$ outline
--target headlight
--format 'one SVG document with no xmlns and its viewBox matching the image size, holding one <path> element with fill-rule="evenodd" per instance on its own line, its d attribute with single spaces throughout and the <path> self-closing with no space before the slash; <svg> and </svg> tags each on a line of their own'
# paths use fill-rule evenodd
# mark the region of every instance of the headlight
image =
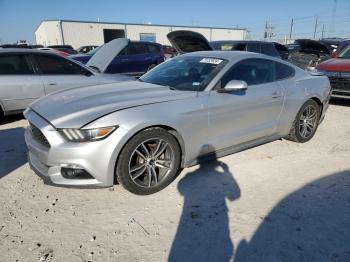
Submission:
<svg viewBox="0 0 350 262">
<path fill-rule="evenodd" d="M 109 136 L 113 131 L 117 129 L 117 127 L 102 127 L 104 128 L 88 129 L 59 129 L 58 131 L 67 141 L 74 142 L 83 142 L 96 141 L 101 140 Z"/>
</svg>

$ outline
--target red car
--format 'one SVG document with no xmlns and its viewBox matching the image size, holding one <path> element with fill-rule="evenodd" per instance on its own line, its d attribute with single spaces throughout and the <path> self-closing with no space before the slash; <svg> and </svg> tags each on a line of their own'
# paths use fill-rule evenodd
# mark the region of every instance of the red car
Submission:
<svg viewBox="0 0 350 262">
<path fill-rule="evenodd" d="M 332 87 L 332 96 L 339 96 L 343 97 L 345 96 L 350 97 L 350 45 L 348 45 L 337 57 L 327 60 L 317 65 L 317 71 L 322 72 L 329 77 L 330 82 Z"/>
</svg>

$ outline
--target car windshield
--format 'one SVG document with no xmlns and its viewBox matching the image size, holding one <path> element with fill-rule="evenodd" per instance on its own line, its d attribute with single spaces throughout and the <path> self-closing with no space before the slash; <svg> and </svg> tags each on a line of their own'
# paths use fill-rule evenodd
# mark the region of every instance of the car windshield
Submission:
<svg viewBox="0 0 350 262">
<path fill-rule="evenodd" d="M 166 86 L 176 90 L 195 91 L 203 91 L 209 83 L 225 65 L 227 61 L 223 59 L 193 56 L 180 56 L 169 60 L 161 64 L 141 77 L 139 81 Z"/>
<path fill-rule="evenodd" d="M 350 58 L 350 46 L 347 48 L 342 52 L 341 53 L 338 57 L 341 58 Z"/>
</svg>

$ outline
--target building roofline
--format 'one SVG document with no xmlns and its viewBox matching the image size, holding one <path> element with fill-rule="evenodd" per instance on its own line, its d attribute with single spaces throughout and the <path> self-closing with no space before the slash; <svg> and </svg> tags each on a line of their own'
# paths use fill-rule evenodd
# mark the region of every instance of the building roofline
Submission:
<svg viewBox="0 0 350 262">
<path fill-rule="evenodd" d="M 126 25 L 130 25 L 149 26 L 156 26 L 171 27 L 175 27 L 194 28 L 211 29 L 215 29 L 234 30 L 242 30 L 246 31 L 248 29 L 244 28 L 240 28 L 232 27 L 233 28 L 225 27 L 218 27 L 200 26 L 196 26 L 180 25 L 176 25 L 156 24 L 149 24 L 135 23 L 131 23 L 111 22 L 92 21 L 74 20 L 67 20 L 54 19 L 50 19 L 46 20 L 42 20 L 38 26 L 37 27 L 35 31 L 36 32 L 43 22 L 62 22 L 81 23 L 85 23 L 104 24 L 109 24 Z"/>
</svg>

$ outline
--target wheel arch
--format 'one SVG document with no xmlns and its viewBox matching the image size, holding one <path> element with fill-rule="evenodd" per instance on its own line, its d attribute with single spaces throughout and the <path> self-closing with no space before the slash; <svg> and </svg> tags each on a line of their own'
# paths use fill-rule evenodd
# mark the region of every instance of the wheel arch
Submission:
<svg viewBox="0 0 350 262">
<path fill-rule="evenodd" d="M 153 124 L 155 125 L 150 125 L 146 127 L 144 127 L 138 130 L 131 135 L 123 145 L 119 152 L 115 162 L 114 171 L 114 175 L 116 172 L 117 164 L 121 153 L 128 142 L 134 137 L 141 132 L 148 129 L 159 128 L 163 129 L 170 133 L 170 134 L 174 136 L 174 137 L 178 143 L 180 148 L 180 152 L 181 158 L 180 167 L 183 168 L 185 163 L 185 151 L 186 153 L 185 145 L 184 141 L 180 133 L 174 128 L 168 125 L 162 124 Z M 116 176 L 114 176 L 114 185 L 117 181 L 116 180 Z"/>
<path fill-rule="evenodd" d="M 323 112 L 323 104 L 319 98 L 317 97 L 312 97 L 308 100 L 313 100 L 320 106 L 320 110 L 319 117 L 321 117 Z"/>
</svg>

